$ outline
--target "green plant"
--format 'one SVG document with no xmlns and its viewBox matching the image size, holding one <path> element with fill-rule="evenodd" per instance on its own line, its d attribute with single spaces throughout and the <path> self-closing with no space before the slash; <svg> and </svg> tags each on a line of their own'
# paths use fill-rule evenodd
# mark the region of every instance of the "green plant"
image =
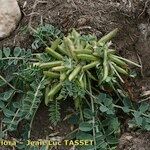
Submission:
<svg viewBox="0 0 150 150">
<path fill-rule="evenodd" d="M 51 25 L 47 24 L 43 25 L 40 25 L 34 32 L 33 30 L 33 35 L 35 39 L 33 43 L 32 44 L 32 48 L 34 49 L 38 49 L 43 46 L 46 45 L 47 45 L 53 41 L 53 40 L 58 38 L 63 37 L 63 33 L 58 29 Z"/>
<path fill-rule="evenodd" d="M 78 147 L 78 149 L 109 150 L 115 149 L 118 142 L 118 136 L 120 133 L 120 119 L 117 112 L 121 111 L 133 117 L 129 124 L 132 127 L 139 127 L 150 131 L 149 116 L 150 106 L 143 102 L 139 107 L 138 104 L 134 104 L 128 99 L 128 95 L 120 96 L 118 90 L 124 92 L 120 84 L 124 84 L 123 76 L 130 76 L 130 70 L 127 63 L 140 67 L 139 65 L 131 61 L 117 55 L 115 50 L 113 49 L 110 41 L 117 33 L 118 29 L 116 29 L 99 40 L 94 36 L 90 35 L 81 35 L 74 30 L 65 37 L 62 38 L 61 32 L 50 25 L 49 25 L 38 28 L 34 35 L 40 46 L 34 45 L 37 48 L 41 46 L 46 47 L 45 52 L 39 53 L 32 53 L 30 49 L 26 51 L 18 47 L 12 51 L 8 48 L 4 48 L 0 52 L 0 67 L 1 71 L 0 78 L 0 86 L 3 90 L 0 94 L 0 106 L 2 114 L 2 126 L 0 134 L 1 138 L 6 136 L 9 132 L 16 131 L 19 123 L 25 121 L 27 125 L 23 135 L 23 139 L 27 139 L 30 138 L 31 131 L 33 120 L 42 100 L 45 100 L 45 104 L 49 107 L 49 118 L 52 124 L 55 125 L 61 120 L 60 107 L 60 103 L 69 98 L 72 98 L 76 109 L 76 113 L 68 119 L 70 122 L 79 126 L 74 132 L 75 134 L 74 138 L 79 139 L 93 139 L 93 145 L 89 147 Z M 117 96 L 107 90 L 108 86 L 111 90 L 115 90 Z M 18 145 L 18 148 L 23 149 L 30 149 L 26 147 Z"/>
</svg>

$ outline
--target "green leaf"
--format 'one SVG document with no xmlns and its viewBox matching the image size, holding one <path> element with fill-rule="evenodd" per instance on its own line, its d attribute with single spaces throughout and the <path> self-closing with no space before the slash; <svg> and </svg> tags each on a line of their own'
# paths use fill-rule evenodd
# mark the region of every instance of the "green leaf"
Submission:
<svg viewBox="0 0 150 150">
<path fill-rule="evenodd" d="M 5 106 L 4 102 L 0 100 L 0 107 L 1 109 L 5 107 Z"/>
<path fill-rule="evenodd" d="M 136 124 L 139 126 L 143 125 L 142 124 L 143 118 L 141 117 L 141 113 L 137 111 L 138 112 L 134 112 L 134 114 L 133 114 L 135 118 Z"/>
<path fill-rule="evenodd" d="M 130 111 L 130 109 L 126 106 L 121 109 L 126 113 L 129 113 Z"/>
<path fill-rule="evenodd" d="M 0 77 L 0 87 L 6 84 Z"/>
<path fill-rule="evenodd" d="M 88 109 L 84 109 L 83 113 L 85 118 L 87 119 L 91 119 L 93 116 L 92 110 Z"/>
<path fill-rule="evenodd" d="M 14 91 L 15 90 L 8 90 L 10 91 L 6 91 L 4 94 L 4 98 L 3 96 L 4 100 L 5 101 L 6 101 L 13 95 Z"/>
<path fill-rule="evenodd" d="M 98 96 L 98 100 L 100 100 L 100 102 L 102 101 L 106 101 L 105 100 L 107 96 L 105 93 L 102 93 Z"/>
<path fill-rule="evenodd" d="M 1 140 L 4 136 L 4 135 L 3 131 L 0 131 L 0 138 Z"/>
<path fill-rule="evenodd" d="M 0 60 L 2 57 L 2 50 L 0 50 Z"/>
<path fill-rule="evenodd" d="M 79 124 L 79 128 L 80 130 L 85 132 L 90 131 L 93 129 L 93 125 L 91 123 L 85 122 L 83 122 Z"/>
<path fill-rule="evenodd" d="M 13 105 L 14 108 L 20 108 L 21 106 L 20 107 L 20 102 L 14 102 Z"/>
<path fill-rule="evenodd" d="M 118 144 L 119 141 L 117 140 L 119 139 L 113 136 L 109 136 L 107 138 L 107 142 L 110 144 L 114 144 L 112 145 L 117 144 Z"/>
<path fill-rule="evenodd" d="M 6 57 L 9 57 L 10 55 L 10 48 L 3 48 L 3 52 Z"/>
<path fill-rule="evenodd" d="M 149 104 L 144 102 L 144 103 L 141 104 L 139 109 L 141 113 L 142 113 L 146 112 L 149 108 Z"/>
<path fill-rule="evenodd" d="M 92 135 L 85 132 L 79 131 L 80 132 L 76 133 L 76 139 L 83 140 L 93 140 L 93 136 Z"/>
<path fill-rule="evenodd" d="M 8 109 L 4 109 L 4 111 L 3 111 L 5 116 L 10 117 L 15 115 L 16 114 L 12 111 Z"/>
<path fill-rule="evenodd" d="M 17 57 L 20 55 L 21 51 L 22 50 L 18 47 L 17 46 L 14 50 L 14 56 Z"/>
<path fill-rule="evenodd" d="M 102 105 L 101 107 L 100 105 L 100 110 L 101 112 L 105 112 L 109 110 L 106 106 Z"/>
</svg>

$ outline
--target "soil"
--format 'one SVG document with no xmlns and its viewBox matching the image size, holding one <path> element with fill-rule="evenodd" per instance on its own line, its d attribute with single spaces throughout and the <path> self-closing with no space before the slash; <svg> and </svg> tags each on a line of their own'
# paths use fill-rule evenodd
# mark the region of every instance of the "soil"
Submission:
<svg viewBox="0 0 150 150">
<path fill-rule="evenodd" d="M 31 48 L 31 43 L 33 42 L 33 38 L 30 32 L 26 32 L 26 27 L 31 27 L 35 29 L 39 24 L 48 23 L 56 26 L 60 29 L 66 34 L 71 28 L 75 28 L 82 33 L 90 33 L 95 34 L 99 37 L 111 31 L 115 28 L 119 28 L 119 32 L 117 36 L 113 41 L 115 47 L 120 55 L 141 64 L 143 68 L 139 69 L 136 69 L 136 71 L 140 77 L 130 81 L 126 82 L 126 84 L 132 87 L 131 91 L 133 95 L 134 100 L 139 102 L 142 100 L 139 96 L 142 92 L 150 90 L 150 49 L 149 51 L 150 43 L 150 27 L 149 23 L 150 13 L 150 0 L 84 0 L 47 0 L 43 1 L 33 0 L 18 0 L 19 4 L 22 11 L 22 18 L 16 30 L 9 37 L 4 39 L 0 41 L 0 48 L 5 47 L 12 47 L 18 46 L 24 48 Z M 48 120 L 42 118 L 48 118 L 47 114 L 47 109 L 42 105 L 38 113 L 37 119 L 35 119 L 33 130 L 32 132 L 33 138 L 42 138 L 46 136 L 48 131 L 50 133 L 54 131 L 45 120 Z M 144 146 L 147 146 L 150 141 L 150 136 L 144 133 L 138 136 L 134 135 L 133 141 L 128 140 L 126 145 L 128 145 L 128 142 L 133 144 L 130 145 L 135 145 L 138 143 L 138 147 L 133 148 L 126 146 L 124 147 L 121 136 L 121 141 L 118 147 L 119 150 L 127 150 L 131 149 L 136 150 L 149 150 Z M 70 131 L 66 122 L 63 122 L 54 132 L 64 133 L 58 136 L 64 136 L 65 133 L 69 133 Z"/>
</svg>

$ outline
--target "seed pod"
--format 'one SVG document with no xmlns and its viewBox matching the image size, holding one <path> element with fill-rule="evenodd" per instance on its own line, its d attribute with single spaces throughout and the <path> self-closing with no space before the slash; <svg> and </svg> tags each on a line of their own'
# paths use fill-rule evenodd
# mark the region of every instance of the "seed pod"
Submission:
<svg viewBox="0 0 150 150">
<path fill-rule="evenodd" d="M 49 90 L 50 90 L 49 86 L 46 86 L 45 91 L 45 104 L 47 105 L 50 100 L 48 96 Z"/>
<path fill-rule="evenodd" d="M 73 51 L 77 54 L 92 54 L 92 50 L 86 49 L 82 49 L 84 50 L 79 50 Z"/>
<path fill-rule="evenodd" d="M 80 35 L 74 28 L 71 33 L 74 38 L 78 38 Z"/>
<path fill-rule="evenodd" d="M 55 58 L 59 60 L 63 60 L 63 56 L 51 49 L 52 48 L 47 47 L 46 50 L 46 52 Z"/>
<path fill-rule="evenodd" d="M 43 63 L 39 63 L 38 66 L 43 69 L 48 68 L 49 68 L 61 65 L 62 63 L 62 61 L 52 61 L 54 62 Z"/>
<path fill-rule="evenodd" d="M 96 51 L 95 53 L 94 51 L 93 56 L 97 57 L 101 57 L 100 56 Z"/>
<path fill-rule="evenodd" d="M 73 43 L 67 36 L 65 39 L 64 37 L 64 41 L 67 49 L 70 55 L 73 59 L 77 61 L 77 59 L 75 53 L 74 54 L 75 48 Z"/>
<path fill-rule="evenodd" d="M 98 42 L 99 43 L 104 43 L 108 42 L 114 37 L 115 37 L 118 31 L 118 28 L 115 29 L 106 35 L 101 38 Z"/>
<path fill-rule="evenodd" d="M 131 64 L 141 68 L 142 67 L 138 64 L 125 58 L 119 57 L 120 56 L 115 56 L 115 57 L 124 61 Z"/>
<path fill-rule="evenodd" d="M 103 65 L 103 77 L 102 81 L 105 81 L 108 76 L 109 72 L 109 68 L 107 63 L 106 63 L 104 64 Z"/>
<path fill-rule="evenodd" d="M 71 81 L 77 76 L 80 71 L 82 67 L 81 65 L 77 65 L 76 67 L 69 76 L 69 81 Z"/>
<path fill-rule="evenodd" d="M 109 71 L 107 61 L 107 52 L 106 48 L 104 48 L 104 52 L 103 61 L 103 77 L 102 81 L 105 81 L 108 75 Z"/>
<path fill-rule="evenodd" d="M 64 66 L 56 66 L 58 67 L 54 67 L 53 66 L 52 71 L 60 71 L 58 72 L 62 71 L 65 71 L 66 69 L 66 67 Z"/>
<path fill-rule="evenodd" d="M 115 54 L 116 52 L 116 50 L 114 49 L 108 49 L 108 54 Z"/>
<path fill-rule="evenodd" d="M 62 82 L 58 83 L 58 84 L 53 86 L 48 94 L 49 99 L 48 97 L 47 101 L 45 101 L 45 103 L 47 106 L 49 102 L 52 101 L 53 101 L 54 96 L 59 92 L 62 87 Z"/>
<path fill-rule="evenodd" d="M 85 87 L 83 79 L 79 79 L 80 86 L 84 89 Z"/>
<path fill-rule="evenodd" d="M 100 63 L 99 61 L 95 61 L 91 63 L 82 67 L 83 71 L 90 69 L 94 67 Z"/>
<path fill-rule="evenodd" d="M 84 89 L 88 88 L 87 87 L 87 83 L 86 74 L 84 74 L 83 79 L 84 85 Z"/>
<path fill-rule="evenodd" d="M 111 63 L 119 73 L 126 75 L 128 75 L 127 71 L 120 67 L 115 64 L 116 63 L 111 62 Z"/>
<path fill-rule="evenodd" d="M 94 61 L 98 60 L 98 58 L 94 56 L 86 54 L 77 54 L 77 58 L 83 60 L 90 61 Z"/>
<path fill-rule="evenodd" d="M 123 61 L 116 57 L 116 55 L 114 55 L 110 54 L 109 56 L 111 60 L 112 61 L 116 63 L 121 66 L 127 66 L 127 64 Z"/>
<path fill-rule="evenodd" d="M 58 45 L 58 51 L 59 51 L 63 54 L 67 55 L 67 52 L 65 51 L 65 47 L 64 49 L 62 45 Z"/>
<path fill-rule="evenodd" d="M 64 81 L 66 78 L 67 77 L 66 73 L 61 73 L 60 76 L 60 81 Z"/>
<path fill-rule="evenodd" d="M 111 64 L 113 63 L 109 63 L 111 68 L 118 78 L 119 78 L 122 83 L 124 83 L 124 81 L 120 75 L 117 71 L 116 68 Z"/>
<path fill-rule="evenodd" d="M 49 71 L 43 71 L 43 74 L 48 77 L 51 78 L 59 78 L 61 76 L 57 73 L 56 73 Z"/>
<path fill-rule="evenodd" d="M 52 41 L 51 49 L 55 51 L 58 46 L 61 42 L 61 40 L 62 39 L 58 38 L 53 42 Z"/>
</svg>

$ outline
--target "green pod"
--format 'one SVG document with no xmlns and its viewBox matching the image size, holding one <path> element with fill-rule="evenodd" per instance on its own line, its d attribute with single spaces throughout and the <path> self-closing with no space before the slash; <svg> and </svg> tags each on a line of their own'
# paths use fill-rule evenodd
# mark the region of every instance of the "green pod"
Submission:
<svg viewBox="0 0 150 150">
<path fill-rule="evenodd" d="M 59 92 L 62 87 L 62 82 L 58 83 L 58 84 L 53 86 L 49 92 L 48 94 L 48 98 L 46 102 L 45 100 L 45 104 L 48 105 L 49 102 L 52 101 L 53 101 L 54 96 Z"/>
<path fill-rule="evenodd" d="M 59 60 L 63 60 L 63 56 L 51 49 L 52 48 L 47 47 L 46 50 L 46 52 L 55 58 Z"/>
<path fill-rule="evenodd" d="M 67 76 L 66 73 L 61 73 L 60 77 L 60 81 L 64 81 L 65 80 Z"/>
<path fill-rule="evenodd" d="M 73 51 L 77 54 L 92 54 L 92 50 L 86 49 L 82 49 L 84 50 L 79 50 Z"/>
<path fill-rule="evenodd" d="M 61 44 L 61 40 L 62 39 L 58 38 L 53 42 L 52 41 L 51 49 L 55 51 L 59 44 Z"/>
<path fill-rule="evenodd" d="M 49 71 L 43 71 L 43 73 L 46 77 L 53 78 L 59 78 L 61 76 L 57 73 L 56 73 Z"/>
<path fill-rule="evenodd" d="M 108 76 L 109 71 L 107 61 L 107 51 L 104 47 L 104 51 L 103 62 L 103 77 L 102 81 L 105 81 Z"/>
<path fill-rule="evenodd" d="M 48 103 L 50 100 L 48 96 L 49 90 L 50 90 L 49 86 L 46 86 L 45 91 L 45 104 L 48 105 Z"/>
<path fill-rule="evenodd" d="M 94 67 L 100 63 L 99 61 L 95 61 L 91 63 L 82 67 L 83 72 L 84 71 L 90 69 Z"/>
<path fill-rule="evenodd" d="M 85 87 L 83 78 L 84 74 L 83 73 L 80 77 L 78 76 L 79 83 L 82 88 L 84 89 Z"/>
<path fill-rule="evenodd" d="M 65 51 L 65 47 L 64 49 L 62 45 L 58 45 L 58 51 L 62 53 L 63 54 L 67 55 L 67 52 Z"/>
<path fill-rule="evenodd" d="M 62 63 L 62 61 L 52 61 L 54 62 L 41 63 L 40 62 L 39 67 L 43 69 L 48 68 L 49 68 L 61 65 Z"/>
<path fill-rule="evenodd" d="M 100 56 L 96 51 L 95 53 L 94 51 L 93 56 L 97 57 L 101 57 Z"/>
<path fill-rule="evenodd" d="M 69 76 L 69 81 L 71 81 L 77 76 L 80 71 L 82 67 L 81 65 L 77 65 L 76 67 Z"/>
<path fill-rule="evenodd" d="M 114 49 L 108 49 L 108 54 L 115 54 L 116 52 L 116 50 Z"/>
<path fill-rule="evenodd" d="M 104 64 L 103 65 L 103 77 L 102 81 L 105 81 L 108 76 L 109 72 L 109 68 L 107 63 L 106 63 Z"/>
<path fill-rule="evenodd" d="M 87 87 L 87 81 L 86 74 L 84 74 L 83 79 L 84 85 L 84 89 L 88 88 Z"/>
<path fill-rule="evenodd" d="M 117 27 L 116 29 L 115 29 L 106 35 L 101 38 L 98 42 L 99 43 L 105 43 L 109 42 L 112 38 L 116 36 L 117 32 L 119 31 Z"/>
<path fill-rule="evenodd" d="M 74 28 L 71 33 L 72 35 L 75 39 L 79 37 L 80 35 Z"/>
<path fill-rule="evenodd" d="M 65 71 L 66 69 L 66 67 L 64 66 L 56 66 L 58 67 L 54 67 L 53 66 L 52 71 L 60 71 L 58 72 L 62 71 Z"/>
<path fill-rule="evenodd" d="M 128 75 L 127 71 L 122 68 L 118 66 L 114 63 L 113 62 L 111 63 L 118 72 L 125 75 Z"/>
<path fill-rule="evenodd" d="M 111 60 L 112 61 L 116 63 L 121 66 L 127 66 L 127 64 L 123 61 L 120 59 L 115 56 L 117 55 L 114 55 L 110 54 L 109 57 Z"/>
<path fill-rule="evenodd" d="M 138 64 L 129 60 L 128 59 L 117 56 L 115 56 L 115 57 L 128 63 L 136 66 L 141 68 L 141 65 Z"/>
<path fill-rule="evenodd" d="M 94 61 L 98 60 L 98 58 L 94 56 L 86 54 L 77 54 L 77 58 L 83 60 L 90 61 Z"/>
<path fill-rule="evenodd" d="M 74 44 L 67 36 L 65 39 L 64 37 L 64 41 L 67 49 L 70 55 L 73 59 L 77 61 L 76 54 L 74 53 L 75 49 Z"/>
</svg>

